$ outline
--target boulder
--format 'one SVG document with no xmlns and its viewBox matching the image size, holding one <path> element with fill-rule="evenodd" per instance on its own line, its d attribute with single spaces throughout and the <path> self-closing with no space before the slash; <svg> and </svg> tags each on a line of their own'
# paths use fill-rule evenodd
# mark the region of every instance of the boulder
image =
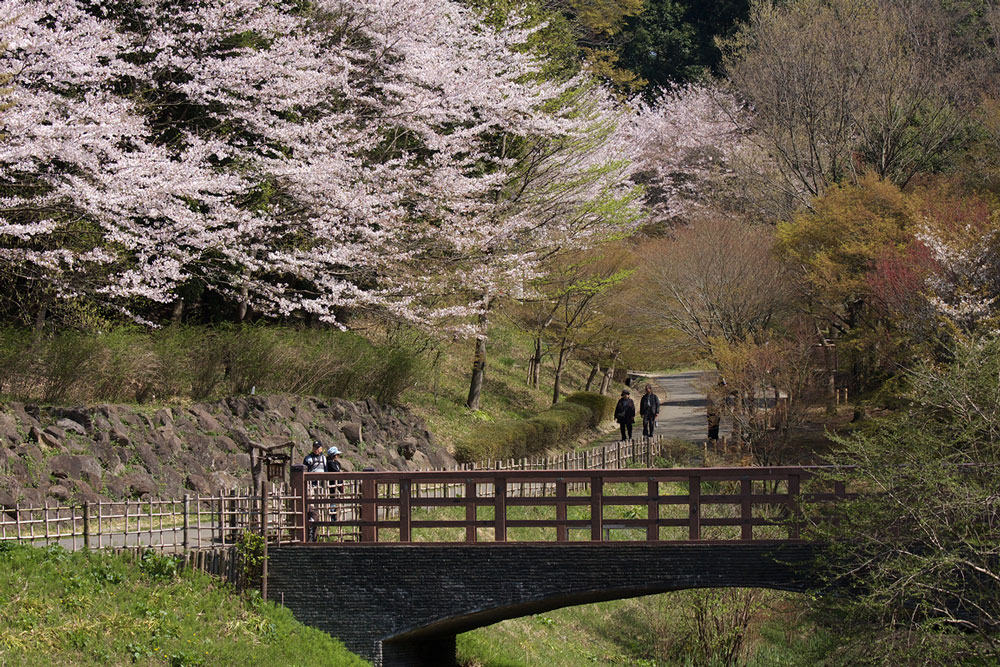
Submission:
<svg viewBox="0 0 1000 667">
<path fill-rule="evenodd" d="M 238 487 L 239 485 L 239 480 L 232 474 L 222 471 L 216 471 L 211 474 L 211 482 L 214 487 L 222 490 L 229 491 Z"/>
<path fill-rule="evenodd" d="M 168 427 L 173 428 L 173 415 L 171 410 L 169 407 L 165 407 L 156 412 L 153 419 L 154 424 L 161 427 Z"/>
<path fill-rule="evenodd" d="M 85 436 L 87 432 L 83 425 L 74 420 L 64 417 L 56 422 L 55 426 L 63 431 L 62 437 L 65 437 L 65 432 L 72 432 L 82 436 Z M 47 430 L 52 429 L 51 425 Z"/>
<path fill-rule="evenodd" d="M 180 452 L 183 447 L 183 443 L 170 426 L 161 426 L 154 431 L 152 435 L 152 440 L 154 444 L 157 455 L 162 459 L 174 458 Z"/>
<path fill-rule="evenodd" d="M 18 424 L 15 418 L 12 414 L 5 412 L 0 412 L 0 447 L 9 444 L 15 444 L 21 442 L 22 438 L 18 428 Z"/>
<path fill-rule="evenodd" d="M 71 496 L 70 490 L 65 486 L 61 484 L 51 485 L 47 490 L 46 495 L 62 502 L 68 500 Z"/>
<path fill-rule="evenodd" d="M 70 478 L 76 480 L 82 480 L 94 487 L 100 488 L 102 479 L 102 469 L 96 458 L 89 456 L 64 454 L 55 456 L 49 459 L 48 463 L 51 474 L 56 477 L 62 479 Z"/>
<path fill-rule="evenodd" d="M 84 407 L 71 407 L 69 408 L 52 408 L 49 413 L 54 417 L 71 421 L 78 425 L 85 430 L 80 434 L 84 434 L 92 428 L 93 420 L 92 411 Z M 69 427 L 60 425 L 61 427 L 67 430 L 74 430 Z"/>
<path fill-rule="evenodd" d="M 125 474 L 122 479 L 127 492 L 134 497 L 140 497 L 144 495 L 151 495 L 156 493 L 158 489 L 158 485 L 150 474 L 142 471 L 134 471 Z"/>
<path fill-rule="evenodd" d="M 140 443 L 135 446 L 136 453 L 147 470 L 154 475 L 159 474 L 162 468 L 160 461 L 151 447 L 146 444 Z"/>
<path fill-rule="evenodd" d="M 196 473 L 189 473 L 186 478 L 185 482 L 185 486 L 189 489 L 193 490 L 198 495 L 208 496 L 213 494 L 213 489 L 209 480 L 203 475 Z"/>
<path fill-rule="evenodd" d="M 407 437 L 397 444 L 397 451 L 404 459 L 408 461 L 413 459 L 415 454 L 418 452 L 418 444 L 415 438 Z"/>
<path fill-rule="evenodd" d="M 362 425 L 357 422 L 349 422 L 342 425 L 340 429 L 341 432 L 350 444 L 355 445 L 362 443 Z"/>
<path fill-rule="evenodd" d="M 218 433 L 222 431 L 222 427 L 213 415 L 211 415 L 203 405 L 194 405 L 189 410 L 198 423 L 199 427 L 202 431 Z"/>
<path fill-rule="evenodd" d="M 86 482 L 82 480 L 76 480 L 72 482 L 71 494 L 77 501 L 95 503 L 102 500 L 100 495 Z"/>
</svg>

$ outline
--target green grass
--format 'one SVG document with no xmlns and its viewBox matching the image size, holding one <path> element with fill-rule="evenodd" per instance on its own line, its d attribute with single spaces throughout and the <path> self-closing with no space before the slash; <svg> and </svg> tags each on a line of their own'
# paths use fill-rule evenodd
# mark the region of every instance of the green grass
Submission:
<svg viewBox="0 0 1000 667">
<path fill-rule="evenodd" d="M 287 609 L 261 601 L 258 596 L 238 596 L 214 578 L 194 570 L 177 573 L 169 557 L 151 555 L 137 562 L 129 558 L 98 552 L 69 553 L 59 548 L 40 549 L 0 543 L 0 653 L 1 665 L 167 665 L 174 667 L 206 665 L 298 665 L 358 666 L 369 664 L 324 633 L 298 623 Z"/>
<path fill-rule="evenodd" d="M 723 666 L 721 655 L 728 631 L 716 629 L 733 622 L 736 603 L 752 595 L 754 612 L 748 625 L 748 640 L 742 660 L 736 663 L 759 667 L 803 667 L 816 664 L 831 650 L 833 643 L 829 634 L 818 629 L 799 612 L 801 601 L 797 595 L 772 591 L 739 589 L 720 591 L 685 591 L 557 609 L 542 614 L 514 619 L 459 635 L 457 644 L 460 664 L 470 667 L 575 667 L 586 664 L 642 667 Z M 696 620 L 699 614 L 717 624 L 715 629 L 700 629 Z"/>
<path fill-rule="evenodd" d="M 490 328 L 487 352 L 487 361 L 480 410 L 472 412 L 465 405 L 469 387 L 475 341 L 465 340 L 444 344 L 436 363 L 433 355 L 425 354 L 422 369 L 415 382 L 402 394 L 402 401 L 425 419 L 429 430 L 453 452 L 459 443 L 468 440 L 477 428 L 486 424 L 529 418 L 551 407 L 554 375 L 551 358 L 546 358 L 542 364 L 539 389 L 526 384 L 528 359 L 532 350 L 532 340 L 529 335 L 509 325 L 499 324 Z M 564 372 L 561 386 L 567 394 L 583 389 L 590 368 L 582 362 L 571 360 Z"/>
</svg>

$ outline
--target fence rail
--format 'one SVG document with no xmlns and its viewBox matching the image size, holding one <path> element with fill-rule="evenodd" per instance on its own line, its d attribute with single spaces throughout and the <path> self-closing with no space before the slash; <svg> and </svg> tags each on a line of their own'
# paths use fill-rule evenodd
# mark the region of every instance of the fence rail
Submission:
<svg viewBox="0 0 1000 667">
<path fill-rule="evenodd" d="M 828 482 L 819 473 L 833 469 L 822 467 L 763 467 L 753 468 L 630 469 L 624 470 L 474 471 L 325 473 L 293 472 L 297 511 L 302 514 L 300 542 L 349 541 L 365 544 L 381 542 L 418 543 L 537 542 L 606 541 L 613 540 L 675 542 L 735 540 L 799 541 L 802 502 L 834 501 L 848 496 L 844 484 Z"/>
</svg>

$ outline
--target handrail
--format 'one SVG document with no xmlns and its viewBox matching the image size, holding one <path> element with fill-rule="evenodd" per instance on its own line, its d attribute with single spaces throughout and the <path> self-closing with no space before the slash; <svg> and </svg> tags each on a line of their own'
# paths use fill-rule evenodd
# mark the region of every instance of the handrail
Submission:
<svg viewBox="0 0 1000 667">
<path fill-rule="evenodd" d="M 659 469 L 402 471 L 321 473 L 293 471 L 292 484 L 301 500 L 295 509 L 302 514 L 302 542 L 325 541 L 324 530 L 334 526 L 340 536 L 347 531 L 358 544 L 389 543 L 413 544 L 535 542 L 604 542 L 613 540 L 612 529 L 625 541 L 664 542 L 739 541 L 799 541 L 803 502 L 832 501 L 850 497 L 842 482 L 834 482 L 831 489 L 802 489 L 805 482 L 823 483 L 824 474 L 846 470 L 836 466 L 778 466 L 768 467 L 685 468 Z M 465 509 L 460 518 L 442 516 L 444 508 Z"/>
</svg>

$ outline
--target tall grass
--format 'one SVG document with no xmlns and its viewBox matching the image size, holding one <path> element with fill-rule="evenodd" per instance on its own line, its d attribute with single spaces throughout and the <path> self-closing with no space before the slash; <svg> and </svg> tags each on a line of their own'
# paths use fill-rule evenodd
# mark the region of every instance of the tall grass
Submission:
<svg viewBox="0 0 1000 667">
<path fill-rule="evenodd" d="M 236 326 L 211 328 L 175 326 L 153 331 L 128 326 L 95 335 L 66 330 L 36 341 L 27 330 L 0 329 L 0 392 L 13 399 L 50 402 L 142 402 L 181 399 L 205 400 L 226 395 L 248 394 L 252 391 L 297 393 L 329 397 L 358 398 L 373 396 L 383 403 L 396 402 L 403 390 L 412 384 L 420 366 L 416 353 L 399 346 L 375 346 L 358 335 L 339 331 L 280 327 Z"/>
</svg>

